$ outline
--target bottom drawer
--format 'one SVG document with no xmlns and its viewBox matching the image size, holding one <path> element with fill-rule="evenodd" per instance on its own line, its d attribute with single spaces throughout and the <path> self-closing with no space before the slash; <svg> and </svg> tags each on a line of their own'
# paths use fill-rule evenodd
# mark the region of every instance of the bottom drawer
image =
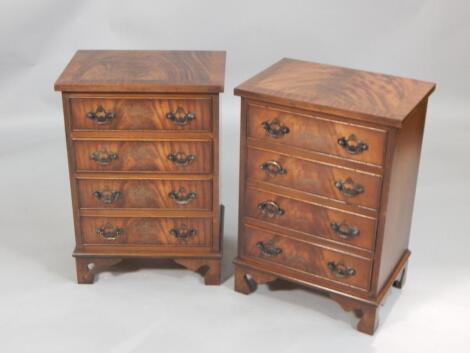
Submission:
<svg viewBox="0 0 470 353">
<path fill-rule="evenodd" d="M 364 258 L 344 254 L 340 252 L 325 249 L 303 241 L 297 240 L 268 231 L 258 229 L 247 226 L 244 226 L 244 233 L 242 237 L 242 257 L 251 258 L 261 261 L 268 261 L 296 270 L 337 282 L 366 290 L 369 289 L 372 262 Z"/>
<path fill-rule="evenodd" d="M 126 244 L 181 247 L 208 247 L 211 245 L 212 223 L 212 218 L 138 218 L 134 217 L 130 218 L 112 217 L 82 217 L 81 221 L 82 241 L 84 245 L 99 244 Z"/>
</svg>

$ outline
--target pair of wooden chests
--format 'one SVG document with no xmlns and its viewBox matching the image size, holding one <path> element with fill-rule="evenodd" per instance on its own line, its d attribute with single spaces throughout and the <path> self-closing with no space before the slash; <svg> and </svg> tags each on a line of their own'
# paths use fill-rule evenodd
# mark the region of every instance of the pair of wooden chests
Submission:
<svg viewBox="0 0 470 353">
<path fill-rule="evenodd" d="M 354 311 L 359 318 L 357 329 L 373 335 L 378 322 L 378 307 L 391 287 L 403 287 L 409 255 L 409 235 L 427 101 L 435 87 L 433 83 L 289 59 L 283 59 L 237 87 L 234 94 L 241 96 L 240 172 L 238 256 L 235 260 L 235 290 L 248 295 L 260 284 L 283 279 L 326 293 L 348 311 Z M 168 258 L 189 269 L 203 273 L 206 284 L 220 284 L 224 209 L 219 200 L 219 159 L 224 157 L 219 155 L 219 95 L 224 89 L 225 52 L 209 51 L 78 51 L 55 84 L 55 90 L 62 91 L 76 242 L 74 253 L 78 283 L 92 283 L 97 272 L 128 258 Z"/>
</svg>

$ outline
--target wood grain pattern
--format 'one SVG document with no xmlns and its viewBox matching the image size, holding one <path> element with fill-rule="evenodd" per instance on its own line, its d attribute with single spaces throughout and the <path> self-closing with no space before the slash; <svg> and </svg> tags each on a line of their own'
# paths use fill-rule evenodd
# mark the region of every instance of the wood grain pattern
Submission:
<svg viewBox="0 0 470 353">
<path fill-rule="evenodd" d="M 75 229 L 76 246 L 73 254 L 76 259 L 77 279 L 79 283 L 92 283 L 95 272 L 88 267 L 96 264 L 99 271 L 124 258 L 168 258 L 210 264 L 205 279 L 206 284 L 219 284 L 223 211 L 219 203 L 218 179 L 219 137 L 218 125 L 219 115 L 219 92 L 223 91 L 225 52 L 193 51 L 78 51 L 57 82 L 55 88 L 62 91 L 63 104 Z M 184 227 L 178 232 L 167 233 L 172 224 L 183 226 L 180 221 L 186 221 L 188 227 L 193 224 L 201 228 L 195 236 Z M 195 156 L 190 163 L 182 163 L 191 154 Z M 168 198 L 171 191 L 179 192 L 175 197 Z M 169 153 L 178 154 L 168 160 Z M 190 192 L 197 193 L 187 199 Z"/>
<path fill-rule="evenodd" d="M 377 175 L 369 174 L 362 172 L 311 161 L 304 160 L 267 151 L 263 151 L 252 148 L 248 148 L 247 157 L 246 161 L 247 165 L 246 178 L 251 179 L 258 180 L 276 185 L 280 185 L 296 189 L 334 199 L 347 204 L 356 205 L 371 208 L 377 208 L 380 194 L 381 177 Z M 348 180 L 350 177 L 355 184 L 361 185 L 365 191 L 357 196 L 348 196 L 343 193 L 335 186 L 335 182 Z M 275 176 L 268 176 L 260 167 L 265 161 L 276 161 L 286 170 L 286 174 Z"/>
<path fill-rule="evenodd" d="M 435 89 L 435 84 L 427 82 L 351 69 L 285 58 L 235 88 L 235 94 L 250 98 L 272 102 L 347 117 L 351 119 L 367 121 L 395 127 L 400 127 L 410 112 Z"/>
<path fill-rule="evenodd" d="M 247 133 L 249 137 L 268 141 L 272 143 L 279 143 L 283 145 L 289 145 L 339 156 L 345 158 L 372 164 L 379 165 L 383 164 L 386 134 L 384 130 L 375 128 L 370 128 L 332 120 L 327 120 L 319 114 L 310 115 L 295 113 L 286 109 L 274 108 L 254 102 L 248 105 L 248 122 Z M 348 138 L 354 135 L 358 142 L 363 142 L 367 144 L 367 150 L 354 154 L 349 152 L 337 142 L 339 138 Z M 282 125 L 288 128 L 289 132 L 279 137 L 273 137 L 266 132 L 262 125 L 265 122 L 271 123 L 276 120 Z"/>
<path fill-rule="evenodd" d="M 397 131 L 392 150 L 388 181 L 384 186 L 386 194 L 383 200 L 381 225 L 383 226 L 383 238 L 379 245 L 376 262 L 377 275 L 374 289 L 377 293 L 386 283 L 391 273 L 399 260 L 408 249 L 419 164 L 427 105 L 426 100 L 415 110 L 401 130 Z"/>
<path fill-rule="evenodd" d="M 281 196 L 261 190 L 247 187 L 245 193 L 244 215 L 246 216 L 306 233 L 314 237 L 325 238 L 334 242 L 369 250 L 373 250 L 375 244 L 376 220 L 372 218 L 328 208 L 318 204 L 314 204 Z M 275 202 L 282 210 L 282 214 L 272 214 L 265 212 L 258 206 L 265 201 Z M 353 236 L 347 236 L 341 235 L 332 228 L 332 224 L 342 225 L 342 228 L 356 228 L 359 233 Z"/>
<path fill-rule="evenodd" d="M 83 244 L 106 244 L 116 246 L 122 246 L 126 244 L 144 245 L 148 246 L 155 245 L 161 246 L 196 247 L 209 247 L 211 236 L 211 219 L 181 218 L 146 218 L 100 217 L 82 217 L 81 223 L 82 229 Z M 179 239 L 170 233 L 172 228 L 180 229 L 184 228 L 197 230 L 198 233 L 185 239 Z M 97 233 L 97 229 L 105 226 L 110 225 L 107 229 L 110 231 L 116 228 L 122 229 L 122 233 L 114 239 L 108 239 Z"/>
<path fill-rule="evenodd" d="M 94 98 L 75 98 L 70 100 L 72 117 L 72 126 L 73 130 L 167 130 L 184 131 L 188 130 L 201 131 L 211 131 L 211 99 L 207 97 L 190 99 L 188 98 L 181 99 L 175 98 L 167 99 L 150 97 L 137 97 L 127 96 L 124 98 L 112 98 L 108 97 L 104 98 L 100 97 Z M 106 123 L 99 124 L 87 117 L 88 112 L 95 112 L 100 106 L 107 112 L 112 112 L 115 116 Z M 167 113 L 175 113 L 178 109 L 186 113 L 192 113 L 194 119 L 183 125 L 179 125 L 167 118 Z"/>
<path fill-rule="evenodd" d="M 137 50 L 133 51 L 127 50 L 78 50 L 55 84 L 55 90 L 70 92 L 181 92 L 196 93 L 205 92 L 218 93 L 223 91 L 224 85 L 225 52 L 221 51 L 153 51 Z"/>
<path fill-rule="evenodd" d="M 241 255 L 242 260 L 245 257 L 259 259 L 263 261 L 273 262 L 296 270 L 312 274 L 335 282 L 352 286 L 366 290 L 369 290 L 371 269 L 372 264 L 370 260 L 340 253 L 315 246 L 311 244 L 298 241 L 284 236 L 278 233 L 273 233 L 245 226 L 241 241 L 243 245 Z M 355 274 L 347 277 L 342 277 L 334 274 L 328 267 L 329 262 L 340 263 L 355 270 Z M 279 254 L 271 256 L 265 255 L 258 245 L 260 241 L 267 247 L 274 247 L 282 250 Z"/>
<path fill-rule="evenodd" d="M 108 141 L 76 141 L 75 148 L 76 167 L 77 171 L 130 171 L 153 172 L 194 173 L 212 173 L 212 144 L 209 142 L 191 142 L 187 141 L 171 142 L 140 142 L 134 141 L 130 142 Z M 119 157 L 105 165 L 94 162 L 90 157 L 93 152 L 103 152 L 108 155 L 114 153 Z M 179 165 L 167 159 L 170 153 L 183 153 L 185 157 L 192 155 L 197 158 L 187 165 Z"/>
<path fill-rule="evenodd" d="M 137 180 L 107 179 L 105 180 L 79 180 L 78 184 L 79 202 L 80 208 L 158 208 L 181 210 L 187 209 L 204 210 L 212 210 L 212 181 L 174 180 Z M 170 192 L 178 193 L 181 189 L 185 189 L 180 195 L 184 196 L 194 192 L 194 198 L 187 198 L 187 204 L 178 203 L 175 199 L 171 197 Z M 112 197 L 112 192 L 119 193 L 117 197 Z M 101 193 L 96 196 L 96 192 Z M 107 195 L 108 200 L 104 199 Z"/>
<path fill-rule="evenodd" d="M 392 286 L 403 287 L 409 255 L 408 244 L 417 173 L 428 97 L 435 88 L 433 83 L 288 59 L 284 59 L 236 88 L 234 92 L 242 97 L 241 132 L 239 235 L 238 256 L 235 260 L 235 290 L 247 294 L 254 290 L 251 273 L 260 274 L 261 282 L 283 279 L 327 294 L 347 311 L 353 311 L 359 319 L 357 330 L 373 335 L 378 325 L 378 310 Z M 329 225 L 338 217 L 345 220 L 349 226 L 339 229 L 349 234 L 351 224 L 361 230 L 358 236 L 346 241 L 336 241 Z M 339 194 L 338 186 L 332 181 L 351 177 L 353 181 L 348 185 L 360 184 L 366 191 L 355 195 Z M 324 261 L 330 253 L 342 255 L 336 261 L 345 261 L 343 266 L 332 265 L 324 268 Z M 349 274 L 346 280 L 357 281 L 353 284 L 334 280 L 328 275 L 339 270 L 340 275 Z M 354 275 L 344 265 L 360 269 Z M 268 167 L 260 168 L 260 164 L 269 161 Z M 355 135 L 349 140 L 339 138 Z"/>
</svg>

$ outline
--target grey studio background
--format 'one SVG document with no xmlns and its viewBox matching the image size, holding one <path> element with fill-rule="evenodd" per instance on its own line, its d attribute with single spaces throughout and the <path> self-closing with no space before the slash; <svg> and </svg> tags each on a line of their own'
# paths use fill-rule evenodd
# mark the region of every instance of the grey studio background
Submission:
<svg viewBox="0 0 470 353">
<path fill-rule="evenodd" d="M 470 272 L 469 190 L 470 74 L 470 4 L 465 0 L 327 1 L 179 1 L 127 1 L 1 0 L 0 11 L 0 352 L 113 352 L 325 352 L 468 352 Z M 334 302 L 301 289 L 269 291 L 265 285 L 248 297 L 234 292 L 231 261 L 236 251 L 238 196 L 239 98 L 233 96 L 233 87 L 285 56 L 438 82 L 429 102 L 410 246 L 412 253 L 405 290 L 392 290 L 381 312 L 381 324 L 374 338 L 354 331 L 355 317 L 343 310 Z M 189 271 L 176 269 L 132 268 L 127 272 L 103 272 L 94 285 L 76 285 L 72 252 L 74 244 L 72 217 L 60 93 L 53 92 L 53 83 L 74 53 L 76 49 L 227 49 L 226 88 L 221 100 L 221 197 L 226 206 L 223 284 L 219 287 L 204 287 L 201 277 Z"/>
</svg>

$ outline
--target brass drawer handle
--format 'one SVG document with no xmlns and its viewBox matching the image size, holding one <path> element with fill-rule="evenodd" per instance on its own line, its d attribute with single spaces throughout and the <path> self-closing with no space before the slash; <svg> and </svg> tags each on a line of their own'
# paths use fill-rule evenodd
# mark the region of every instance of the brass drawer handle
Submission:
<svg viewBox="0 0 470 353">
<path fill-rule="evenodd" d="M 109 223 L 101 227 L 96 228 L 96 233 L 104 238 L 108 240 L 114 240 L 122 234 L 124 230 L 121 228 L 116 228 L 111 224 Z"/>
<path fill-rule="evenodd" d="M 96 123 L 96 124 L 101 125 L 105 124 L 110 123 L 115 116 L 114 112 L 108 112 L 102 107 L 104 106 L 99 105 L 97 109 L 93 112 L 93 111 L 87 113 L 87 118 L 88 118 Z"/>
<path fill-rule="evenodd" d="M 266 215 L 269 217 L 273 217 L 277 215 L 280 216 L 284 214 L 285 212 L 276 202 L 269 200 L 267 200 L 262 202 L 257 205 L 257 208 L 261 210 L 262 215 Z"/>
<path fill-rule="evenodd" d="M 337 140 L 338 144 L 345 150 L 349 153 L 352 154 L 359 154 L 368 149 L 368 145 L 362 141 L 358 140 L 356 136 L 352 134 L 347 137 L 342 137 Z"/>
<path fill-rule="evenodd" d="M 329 269 L 332 273 L 332 274 L 336 276 L 336 277 L 345 278 L 356 275 L 356 271 L 353 267 L 348 267 L 341 262 L 337 262 L 331 261 L 327 263 L 328 270 Z"/>
<path fill-rule="evenodd" d="M 336 181 L 335 184 L 336 188 L 344 194 L 348 196 L 356 196 L 364 192 L 365 191 L 363 186 L 359 184 L 354 183 L 354 181 L 350 177 L 343 181 Z"/>
<path fill-rule="evenodd" d="M 274 138 L 278 138 L 283 136 L 289 133 L 289 128 L 285 125 L 281 123 L 278 119 L 275 119 L 270 122 L 266 121 L 262 122 L 261 126 L 266 130 L 266 134 Z"/>
<path fill-rule="evenodd" d="M 260 250 L 262 254 L 269 257 L 273 257 L 277 256 L 282 253 L 282 249 L 278 247 L 276 247 L 270 244 L 266 244 L 261 241 L 260 241 L 256 243 L 256 247 Z"/>
<path fill-rule="evenodd" d="M 334 222 L 330 224 L 331 229 L 341 238 L 344 239 L 350 239 L 355 236 L 357 236 L 360 234 L 360 230 L 356 227 L 352 226 L 343 220 L 342 222 L 338 223 Z"/>
<path fill-rule="evenodd" d="M 188 192 L 183 188 L 181 188 L 177 191 L 171 191 L 168 195 L 170 199 L 174 200 L 177 204 L 181 205 L 185 205 L 189 203 L 198 196 L 196 192 Z"/>
<path fill-rule="evenodd" d="M 121 196 L 121 192 L 120 191 L 116 191 L 106 190 L 100 191 L 96 190 L 91 194 L 98 200 L 105 204 L 112 204 L 113 202 L 118 200 Z"/>
<path fill-rule="evenodd" d="M 185 166 L 190 164 L 194 161 L 196 160 L 196 156 L 191 154 L 185 155 L 187 154 L 180 152 L 176 152 L 178 153 L 172 153 L 168 154 L 167 159 L 180 166 Z"/>
<path fill-rule="evenodd" d="M 260 165 L 260 168 L 268 175 L 274 177 L 280 175 L 286 174 L 287 170 L 282 167 L 280 163 L 279 163 L 275 161 L 271 160 L 265 162 Z"/>
<path fill-rule="evenodd" d="M 186 112 L 183 108 L 179 107 L 173 112 L 169 112 L 166 114 L 166 118 L 172 121 L 177 125 L 182 126 L 182 125 L 186 125 L 191 121 L 195 119 L 195 114 L 190 112 L 186 113 Z"/>
<path fill-rule="evenodd" d="M 113 152 L 101 151 L 95 151 L 90 154 L 90 159 L 101 165 L 107 165 L 111 163 L 113 161 L 118 159 L 118 154 Z"/>
<path fill-rule="evenodd" d="M 173 228 L 170 230 L 170 234 L 179 240 L 184 241 L 185 241 L 190 238 L 196 236 L 198 232 L 197 229 L 193 228 L 189 228 L 185 225 L 183 225 L 179 228 Z"/>
</svg>

